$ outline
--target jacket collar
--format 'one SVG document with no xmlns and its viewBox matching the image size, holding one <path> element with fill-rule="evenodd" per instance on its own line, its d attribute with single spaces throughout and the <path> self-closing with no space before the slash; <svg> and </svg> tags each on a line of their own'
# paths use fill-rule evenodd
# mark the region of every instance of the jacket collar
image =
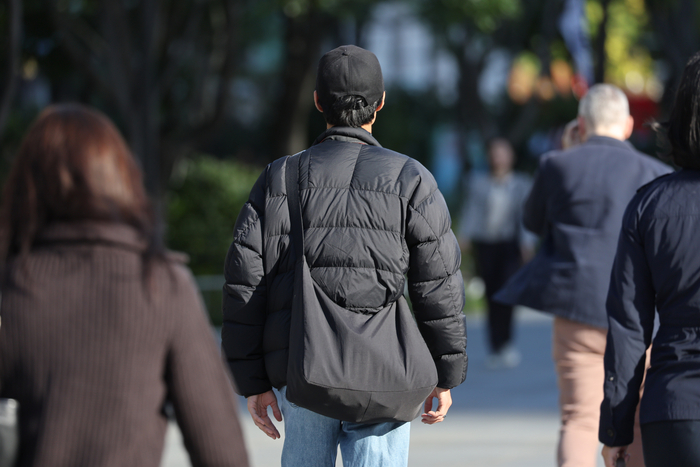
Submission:
<svg viewBox="0 0 700 467">
<path fill-rule="evenodd" d="M 314 141 L 313 145 L 329 140 L 341 141 L 372 145 L 373 146 L 382 147 L 378 141 L 372 136 L 372 134 L 361 128 L 334 126 L 324 132 Z"/>
<path fill-rule="evenodd" d="M 110 244 L 121 247 L 142 252 L 147 248 L 147 241 L 136 229 L 126 224 L 102 221 L 76 221 L 72 222 L 55 222 L 44 228 L 37 238 L 37 243 L 97 243 Z"/>
<path fill-rule="evenodd" d="M 596 135 L 589 137 L 584 144 L 598 145 L 602 145 L 620 148 L 622 149 L 635 150 L 633 146 L 627 140 L 623 141 L 611 137 Z"/>
</svg>

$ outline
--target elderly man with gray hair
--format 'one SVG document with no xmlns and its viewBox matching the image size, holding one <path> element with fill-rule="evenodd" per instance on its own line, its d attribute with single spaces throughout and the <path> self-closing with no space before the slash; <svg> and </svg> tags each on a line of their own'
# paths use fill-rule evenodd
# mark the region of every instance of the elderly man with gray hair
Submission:
<svg viewBox="0 0 700 467">
<path fill-rule="evenodd" d="M 504 303 L 524 305 L 554 315 L 553 332 L 553 358 L 555 363 L 560 394 L 561 428 L 557 455 L 559 467 L 595 467 L 598 447 L 598 426 L 600 405 L 603 399 L 604 358 L 607 322 L 605 302 L 623 214 L 628 203 L 639 188 L 654 179 L 671 171 L 669 167 L 650 157 L 638 152 L 626 140 L 631 135 L 634 123 L 625 94 L 613 85 L 599 84 L 590 88 L 579 104 L 578 125 L 582 143 L 567 150 L 551 152 L 543 156 L 532 189 L 524 206 L 523 217 L 524 227 L 542 237 L 541 247 L 532 261 L 519 270 L 494 298 Z M 628 451 L 631 455 L 629 465 L 644 466 L 639 434 Z"/>
</svg>

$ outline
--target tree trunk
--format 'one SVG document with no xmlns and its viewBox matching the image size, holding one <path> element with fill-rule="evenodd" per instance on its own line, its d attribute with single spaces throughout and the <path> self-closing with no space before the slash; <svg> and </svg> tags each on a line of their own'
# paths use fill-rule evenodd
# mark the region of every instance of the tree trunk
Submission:
<svg viewBox="0 0 700 467">
<path fill-rule="evenodd" d="M 595 50 L 595 67 L 594 65 L 595 74 L 594 79 L 595 83 L 590 84 L 603 83 L 605 79 L 606 55 L 607 26 L 609 15 L 609 8 L 610 0 L 601 0 L 601 6 L 603 10 L 603 17 L 598 27 L 597 35 L 594 46 Z"/>
<path fill-rule="evenodd" d="M 551 59 L 551 45 L 557 33 L 556 25 L 561 11 L 560 5 L 558 0 L 545 0 L 542 11 L 541 24 L 542 37 L 535 51 L 540 61 L 540 74 L 545 76 L 550 73 Z M 512 120 L 506 134 L 510 142 L 515 146 L 519 145 L 523 142 L 531 135 L 541 111 L 541 105 L 537 98 L 533 96 L 528 103 L 520 107 L 517 117 Z"/>
<path fill-rule="evenodd" d="M 197 144 L 201 144 L 224 119 L 229 99 L 230 80 L 235 69 L 236 32 L 242 9 L 242 0 L 196 1 L 183 4 L 178 0 L 144 0 L 130 7 L 124 0 L 101 0 L 97 12 L 86 10 L 76 14 L 65 9 L 65 5 L 53 0 L 51 12 L 63 46 L 78 67 L 85 70 L 90 80 L 116 108 L 124 124 L 126 137 L 134 153 L 141 161 L 147 189 L 159 209 L 163 205 L 162 201 L 172 169 L 177 159 L 185 155 Z M 189 79 L 189 94 L 172 100 L 168 92 L 177 79 Z M 173 54 L 170 48 L 173 43 L 188 44 L 190 53 Z M 219 83 L 214 90 L 211 82 Z"/>
<path fill-rule="evenodd" d="M 457 108 L 457 122 L 458 132 L 457 136 L 459 157 L 465 162 L 465 167 L 470 166 L 470 159 L 467 150 L 467 138 L 470 129 L 476 129 L 484 140 L 494 135 L 497 131 L 490 115 L 486 110 L 479 91 L 479 80 L 485 64 L 485 54 L 480 54 L 476 59 L 468 52 L 473 38 L 466 32 L 463 39 L 457 43 L 450 44 L 451 51 L 457 61 L 459 70 Z"/>
<path fill-rule="evenodd" d="M 143 128 L 142 142 L 147 189 L 157 201 L 157 208 L 161 208 L 160 203 L 165 193 L 165 180 L 161 178 L 163 157 L 160 146 L 160 97 L 157 85 L 157 39 L 161 23 L 159 0 L 144 2 L 141 12 L 140 37 L 141 61 L 135 74 L 136 80 L 132 87 L 135 104 L 140 104 L 141 110 L 139 117 Z"/>
<path fill-rule="evenodd" d="M 22 0 L 8 0 L 8 36 L 7 40 L 8 48 L 8 57 L 2 94 L 0 97 L 0 137 L 2 136 L 16 91 L 19 77 L 22 35 Z"/>
<path fill-rule="evenodd" d="M 670 66 L 669 76 L 664 85 L 664 94 L 662 100 L 662 109 L 669 109 L 672 104 L 681 75 L 687 61 L 700 47 L 700 40 L 697 27 L 697 6 L 695 0 L 679 0 L 675 2 L 667 2 L 663 0 L 647 0 L 646 4 L 653 27 L 660 41 L 664 57 Z"/>
<path fill-rule="evenodd" d="M 268 162 L 282 156 L 295 153 L 307 147 L 310 143 L 307 139 L 309 115 L 313 108 L 313 94 L 318 60 L 321 54 L 321 43 L 332 20 L 319 11 L 311 10 L 306 14 L 293 18 L 286 18 L 286 32 L 285 36 L 286 52 L 286 59 L 282 75 L 282 93 L 273 108 L 273 125 L 272 133 L 274 140 Z"/>
</svg>

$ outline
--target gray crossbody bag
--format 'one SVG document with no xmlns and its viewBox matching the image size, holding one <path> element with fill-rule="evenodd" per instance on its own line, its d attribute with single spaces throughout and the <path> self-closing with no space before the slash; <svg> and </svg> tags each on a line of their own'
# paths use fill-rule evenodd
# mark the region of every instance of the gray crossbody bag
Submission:
<svg viewBox="0 0 700 467">
<path fill-rule="evenodd" d="M 298 179 L 301 154 L 287 158 L 285 166 L 287 195 L 291 224 L 291 245 L 295 261 L 294 291 L 292 308 L 286 395 L 289 401 L 299 406 L 331 418 L 353 422 L 371 423 L 393 421 L 410 421 L 418 416 L 426 399 L 436 386 L 438 378 L 435 364 L 432 357 L 403 296 L 376 313 L 364 314 L 345 309 L 333 302 L 312 278 L 304 253 L 304 239 Z"/>
</svg>

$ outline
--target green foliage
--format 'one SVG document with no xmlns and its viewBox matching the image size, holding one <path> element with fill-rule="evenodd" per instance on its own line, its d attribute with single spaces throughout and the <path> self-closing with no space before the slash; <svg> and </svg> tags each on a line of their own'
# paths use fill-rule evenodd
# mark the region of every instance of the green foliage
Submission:
<svg viewBox="0 0 700 467">
<path fill-rule="evenodd" d="M 315 12 L 321 12 L 338 17 L 348 17 L 355 16 L 356 13 L 366 13 L 367 7 L 374 3 L 372 0 L 274 0 L 274 3 L 278 5 L 287 16 L 293 18 Z"/>
<path fill-rule="evenodd" d="M 597 35 L 600 24 L 603 21 L 605 13 L 603 6 L 599 0 L 586 0 L 585 5 L 585 12 L 587 20 L 587 31 L 590 37 L 594 37 Z"/>
<path fill-rule="evenodd" d="M 438 27 L 454 24 L 463 24 L 468 21 L 472 23 L 480 32 L 491 33 L 495 31 L 503 20 L 518 18 L 522 11 L 521 0 L 414 0 L 419 9 L 430 23 Z"/>
<path fill-rule="evenodd" d="M 373 134 L 383 146 L 416 159 L 426 166 L 430 166 L 432 127 L 436 122 L 448 120 L 451 116 L 439 108 L 437 97 L 431 92 L 420 93 L 406 91 L 398 87 L 387 89 L 386 96 L 386 105 L 377 115 L 377 119 L 373 128 Z"/>
<path fill-rule="evenodd" d="M 183 161 L 174 176 L 170 188 L 167 215 L 168 226 L 167 243 L 170 248 L 187 253 L 190 257 L 190 267 L 196 275 L 211 274 L 222 274 L 225 255 L 231 242 L 231 236 L 236 219 L 261 171 L 258 167 L 249 166 L 233 161 L 216 159 L 210 156 L 199 155 L 190 160 Z"/>
<path fill-rule="evenodd" d="M 647 80 L 653 73 L 653 62 L 648 49 L 642 42 L 642 38 L 648 27 L 649 19 L 643 0 L 612 0 L 608 7 L 609 21 L 607 27 L 607 37 L 605 47 L 607 58 L 605 74 L 606 81 L 622 86 L 627 85 L 629 73 L 639 74 Z"/>
<path fill-rule="evenodd" d="M 605 60 L 605 81 L 615 84 L 623 88 L 628 88 L 630 76 L 637 75 L 645 81 L 654 80 L 654 66 L 647 42 L 650 25 L 650 19 L 644 0 L 611 0 L 608 5 L 608 21 L 606 27 Z M 586 13 L 588 20 L 588 31 L 592 38 L 596 38 L 599 27 L 604 17 L 604 9 L 601 0 L 586 0 Z M 629 89 L 639 94 L 640 90 Z"/>
</svg>

